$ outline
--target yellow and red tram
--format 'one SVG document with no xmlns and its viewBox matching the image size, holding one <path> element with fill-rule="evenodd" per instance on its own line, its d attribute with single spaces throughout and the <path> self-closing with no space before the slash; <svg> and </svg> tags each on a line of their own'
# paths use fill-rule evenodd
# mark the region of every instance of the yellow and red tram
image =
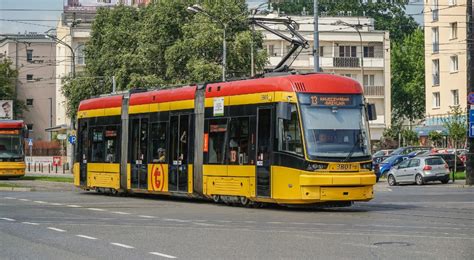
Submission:
<svg viewBox="0 0 474 260">
<path fill-rule="evenodd" d="M 311 204 L 325 202 L 338 202 L 367 201 L 373 198 L 373 188 L 375 177 L 372 167 L 369 138 L 368 121 L 371 116 L 359 83 L 349 78 L 325 74 L 302 74 L 207 84 L 170 89 L 128 93 L 89 99 L 81 102 L 78 111 L 78 140 L 76 161 L 74 165 L 75 185 L 84 189 L 115 192 L 137 192 L 212 198 L 216 201 L 240 203 L 263 202 L 283 204 Z"/>
<path fill-rule="evenodd" d="M 0 120 L 0 178 L 17 178 L 21 177 L 25 175 L 25 162 L 24 145 L 23 139 L 27 132 L 24 122 L 21 120 Z"/>
</svg>

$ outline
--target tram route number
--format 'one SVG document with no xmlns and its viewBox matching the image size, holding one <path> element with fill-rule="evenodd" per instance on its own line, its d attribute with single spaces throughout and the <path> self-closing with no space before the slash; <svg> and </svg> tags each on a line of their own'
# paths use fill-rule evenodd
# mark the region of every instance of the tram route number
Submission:
<svg viewBox="0 0 474 260">
<path fill-rule="evenodd" d="M 335 165 L 331 165 L 330 170 L 335 171 L 358 171 L 359 169 L 359 165 L 357 164 L 333 164 Z"/>
</svg>

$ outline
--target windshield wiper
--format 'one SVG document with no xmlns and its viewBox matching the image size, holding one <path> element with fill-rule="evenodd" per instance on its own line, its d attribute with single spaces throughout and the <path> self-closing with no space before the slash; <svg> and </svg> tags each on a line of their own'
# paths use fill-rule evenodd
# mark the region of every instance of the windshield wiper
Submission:
<svg viewBox="0 0 474 260">
<path fill-rule="evenodd" d="M 355 147 L 356 149 L 358 145 L 360 148 L 361 140 L 362 139 L 360 135 L 361 134 L 359 134 L 357 139 L 350 151 L 349 153 L 344 160 L 340 161 L 343 162 L 347 162 L 351 156 L 352 156 L 355 151 Z"/>
</svg>

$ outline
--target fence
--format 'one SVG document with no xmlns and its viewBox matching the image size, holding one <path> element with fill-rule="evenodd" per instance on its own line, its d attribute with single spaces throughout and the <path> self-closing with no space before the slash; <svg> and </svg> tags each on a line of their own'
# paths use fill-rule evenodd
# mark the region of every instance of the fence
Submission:
<svg viewBox="0 0 474 260">
<path fill-rule="evenodd" d="M 59 174 L 63 174 L 70 173 L 70 168 L 68 164 L 69 163 L 65 163 L 60 166 L 58 164 L 54 165 L 53 163 L 33 162 L 28 162 L 27 165 L 26 172 L 29 173 L 45 173 L 52 174 L 50 173 Z"/>
</svg>

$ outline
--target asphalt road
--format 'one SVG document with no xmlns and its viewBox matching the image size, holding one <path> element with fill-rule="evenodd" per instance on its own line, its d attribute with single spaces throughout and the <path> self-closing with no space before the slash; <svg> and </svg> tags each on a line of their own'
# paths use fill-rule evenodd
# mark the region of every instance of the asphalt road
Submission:
<svg viewBox="0 0 474 260">
<path fill-rule="evenodd" d="M 161 197 L 116 197 L 87 192 L 74 191 L 0 192 L 0 259 L 209 259 L 474 259 L 474 188 L 464 188 L 452 185 L 401 186 L 389 187 L 380 182 L 376 188 L 376 199 L 366 203 L 358 203 L 349 208 L 318 209 L 290 209 L 278 207 L 270 207 L 257 209 L 226 206 L 207 202 Z"/>
</svg>

